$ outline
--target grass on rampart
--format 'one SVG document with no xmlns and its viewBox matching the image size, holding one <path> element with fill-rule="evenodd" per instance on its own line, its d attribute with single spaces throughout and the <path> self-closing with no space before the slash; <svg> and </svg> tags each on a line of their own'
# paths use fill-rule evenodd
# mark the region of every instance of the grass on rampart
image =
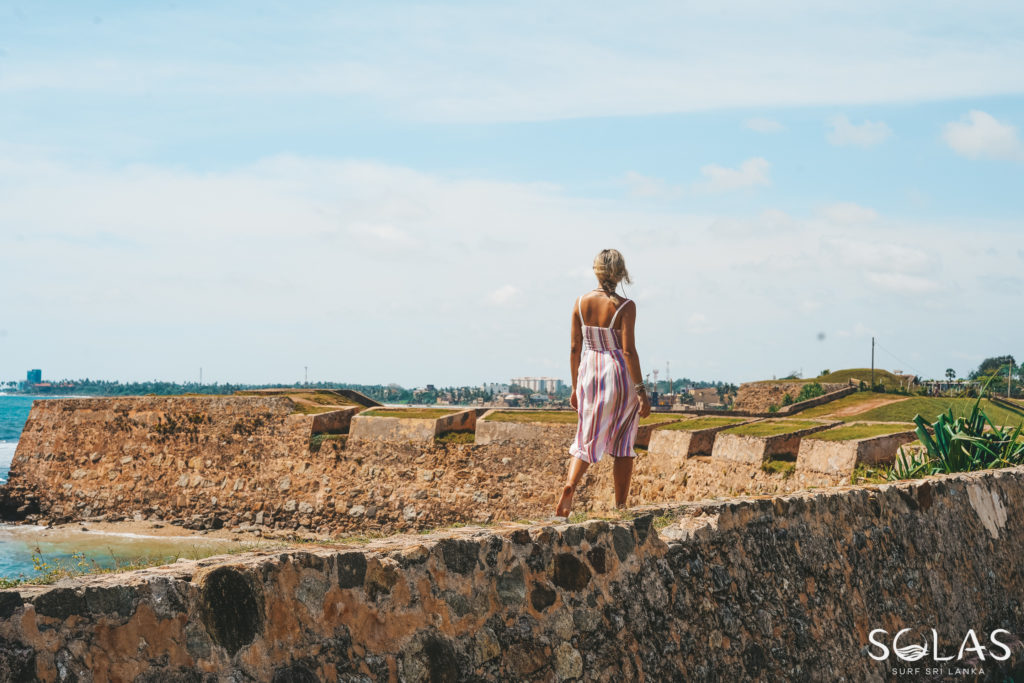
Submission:
<svg viewBox="0 0 1024 683">
<path fill-rule="evenodd" d="M 474 432 L 466 431 L 448 431 L 440 434 L 435 438 L 435 442 L 439 443 L 456 444 L 474 444 L 475 436 Z"/>
<path fill-rule="evenodd" d="M 578 414 L 573 410 L 557 411 L 553 410 L 545 411 L 496 411 L 486 416 L 485 421 L 502 422 L 528 423 L 575 424 L 578 420 Z"/>
<path fill-rule="evenodd" d="M 766 437 L 779 435 L 819 426 L 820 422 L 792 420 L 785 421 L 781 420 L 767 420 L 738 426 L 723 431 L 722 434 L 733 434 L 756 437 Z"/>
<path fill-rule="evenodd" d="M 781 474 L 785 479 L 792 475 L 795 469 L 795 461 L 779 460 L 769 460 L 762 463 L 761 467 L 762 471 L 772 474 Z"/>
<path fill-rule="evenodd" d="M 457 412 L 457 410 L 449 409 L 415 408 L 376 408 L 359 413 L 359 416 L 380 417 L 388 417 L 410 419 L 437 419 Z"/>
<path fill-rule="evenodd" d="M 976 399 L 968 398 L 924 397 L 913 397 L 906 400 L 881 406 L 856 416 L 857 420 L 866 421 L 911 422 L 918 413 L 928 422 L 933 423 L 938 419 L 938 415 L 952 409 L 954 416 L 969 415 Z M 1024 421 L 1024 410 L 1013 410 L 983 399 L 981 406 L 994 424 L 1003 426 L 1010 425 L 1015 426 Z"/>
<path fill-rule="evenodd" d="M 853 393 L 838 399 L 799 412 L 800 418 L 825 417 L 830 416 L 840 410 L 861 405 L 868 402 L 880 399 L 900 399 L 905 397 L 901 395 L 867 391 Z M 848 420 L 859 419 L 860 415 L 844 418 Z"/>
<path fill-rule="evenodd" d="M 913 431 L 915 426 L 911 423 L 866 424 L 858 423 L 849 423 L 842 426 L 817 433 L 808 438 L 827 441 L 845 441 L 887 435 L 907 431 Z"/>
<path fill-rule="evenodd" d="M 745 421 L 747 418 L 737 417 L 726 417 L 704 416 L 676 422 L 666 425 L 656 427 L 657 430 L 673 430 L 692 431 L 734 425 Z"/>
</svg>

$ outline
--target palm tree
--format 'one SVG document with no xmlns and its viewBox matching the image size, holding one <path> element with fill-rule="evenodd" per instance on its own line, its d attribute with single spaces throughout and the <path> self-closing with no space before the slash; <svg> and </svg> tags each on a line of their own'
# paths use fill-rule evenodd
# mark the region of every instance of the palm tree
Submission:
<svg viewBox="0 0 1024 683">
<path fill-rule="evenodd" d="M 945 377 L 946 375 L 947 380 L 951 381 L 956 378 L 956 371 L 951 368 L 947 368 L 945 372 Z"/>
</svg>

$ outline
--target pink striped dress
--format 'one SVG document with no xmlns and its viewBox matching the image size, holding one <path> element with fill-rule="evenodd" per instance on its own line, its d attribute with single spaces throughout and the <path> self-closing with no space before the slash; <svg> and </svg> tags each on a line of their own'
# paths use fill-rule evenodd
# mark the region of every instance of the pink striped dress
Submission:
<svg viewBox="0 0 1024 683">
<path fill-rule="evenodd" d="M 606 452 L 615 457 L 635 457 L 634 446 L 637 433 L 639 400 L 633 387 L 622 349 L 621 332 L 613 327 L 619 313 L 630 300 L 626 299 L 616 310 L 609 327 L 588 326 L 584 322 L 580 303 L 578 309 L 582 327 L 584 345 L 579 366 L 577 382 L 578 428 L 569 454 L 591 463 L 597 463 Z"/>
</svg>

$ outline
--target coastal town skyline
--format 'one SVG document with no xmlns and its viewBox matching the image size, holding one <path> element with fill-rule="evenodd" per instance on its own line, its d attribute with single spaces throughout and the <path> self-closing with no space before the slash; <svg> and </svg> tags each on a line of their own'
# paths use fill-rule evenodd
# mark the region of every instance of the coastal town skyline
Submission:
<svg viewBox="0 0 1024 683">
<path fill-rule="evenodd" d="M 293 382 L 306 365 L 317 379 L 467 384 L 520 374 L 567 377 L 568 325 L 574 298 L 596 285 L 589 266 L 599 249 L 620 248 L 635 281 L 623 291 L 637 302 L 638 349 L 645 373 L 668 362 L 679 375 L 736 382 L 869 364 L 871 337 L 880 343 L 879 365 L 930 378 L 973 367 L 992 353 L 1011 353 L 1024 328 L 1015 311 L 1024 257 L 1021 246 L 1024 101 L 1020 7 L 996 1 L 938 8 L 929 3 L 829 5 L 792 0 L 778 6 L 738 1 L 709 4 L 649 3 L 594 12 L 581 3 L 503 5 L 378 3 L 371 7 L 315 2 L 298 9 L 265 3 L 183 7 L 110 3 L 0 8 L 0 89 L 7 105 L 0 113 L 0 293 L 0 377 L 19 377 L 27 367 L 45 366 L 52 375 L 191 381 L 203 366 L 212 382 Z M 972 325 L 952 324 L 963 316 L 998 322 L 980 336 Z"/>
</svg>

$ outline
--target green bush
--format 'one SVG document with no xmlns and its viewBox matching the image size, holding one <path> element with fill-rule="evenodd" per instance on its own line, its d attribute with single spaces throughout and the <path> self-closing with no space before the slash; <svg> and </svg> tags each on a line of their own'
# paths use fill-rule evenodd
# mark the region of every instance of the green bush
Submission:
<svg viewBox="0 0 1024 683">
<path fill-rule="evenodd" d="M 821 384 L 817 382 L 814 382 L 809 384 L 804 385 L 801 390 L 796 399 L 796 402 L 807 400 L 826 394 Z"/>
<path fill-rule="evenodd" d="M 1020 440 L 1024 422 L 1015 428 L 995 425 L 981 406 L 980 396 L 975 402 L 969 416 L 954 417 L 952 409 L 940 415 L 935 423 L 931 425 L 920 415 L 915 416 L 916 432 L 926 451 L 919 455 L 906 455 L 901 448 L 899 457 L 889 474 L 890 479 L 906 479 L 929 475 L 997 468 L 1024 464 L 1024 441 Z"/>
</svg>

